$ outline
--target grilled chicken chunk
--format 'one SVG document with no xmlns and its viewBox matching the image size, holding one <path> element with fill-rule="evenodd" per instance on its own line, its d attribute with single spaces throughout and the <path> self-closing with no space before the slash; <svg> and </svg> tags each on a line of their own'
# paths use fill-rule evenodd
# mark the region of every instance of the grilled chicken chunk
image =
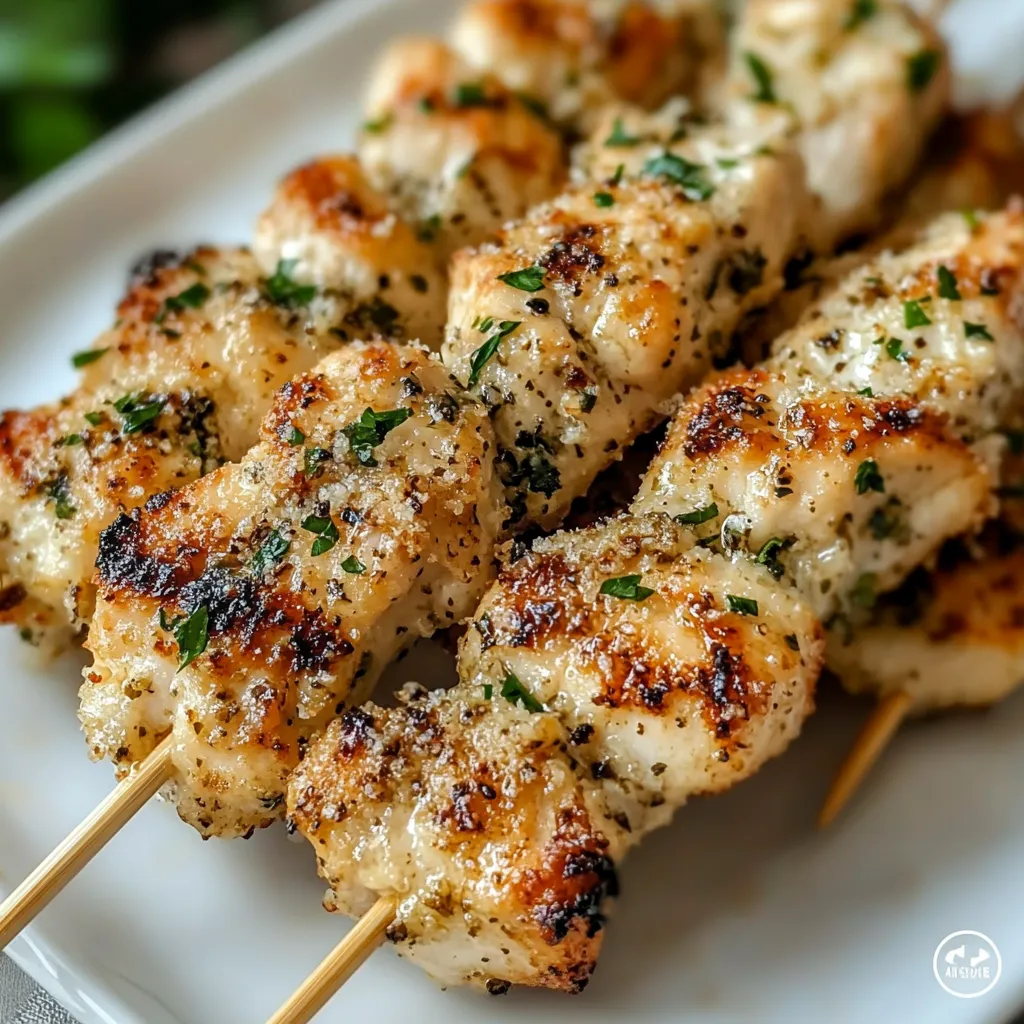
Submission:
<svg viewBox="0 0 1024 1024">
<path fill-rule="evenodd" d="M 915 574 L 904 586 L 877 603 L 867 623 L 831 630 L 828 639 L 828 664 L 850 692 L 885 696 L 899 692 L 910 694 L 915 712 L 922 713 L 957 707 L 984 706 L 1002 701 L 1024 682 L 1024 551 L 1018 537 L 993 530 L 981 546 L 960 544 L 943 558 L 935 572 Z"/>
<path fill-rule="evenodd" d="M 761 568 L 694 549 L 689 533 L 661 516 L 618 519 L 613 525 L 538 542 L 533 552 L 507 568 L 485 599 L 462 646 L 459 685 L 451 693 L 412 694 L 405 707 L 349 710 L 312 748 L 288 784 L 290 821 L 310 839 L 332 891 L 329 908 L 358 914 L 378 895 L 397 896 L 400 908 L 389 935 L 399 951 L 443 983 L 469 983 L 500 993 L 512 983 L 575 991 L 583 987 L 596 964 L 607 898 L 615 894 L 615 865 L 647 831 L 662 825 L 691 794 L 720 791 L 747 776 L 789 744 L 811 708 L 822 644 L 818 623 Z"/>
<path fill-rule="evenodd" d="M 500 497 L 493 478 L 493 443 L 486 414 L 423 349 L 356 342 L 282 387 L 262 427 L 260 443 L 237 464 L 223 467 L 189 487 L 150 498 L 145 507 L 119 516 L 101 537 L 97 564 L 98 600 L 87 644 L 95 662 L 85 673 L 80 714 L 94 758 L 108 757 L 123 771 L 146 756 L 161 737 L 173 730 L 176 801 L 180 815 L 204 835 L 240 835 L 278 818 L 285 778 L 298 761 L 306 741 L 349 703 L 365 700 L 379 672 L 406 644 L 468 616 L 488 579 Z"/>
<path fill-rule="evenodd" d="M 987 464 L 951 431 L 945 417 L 914 400 L 870 397 L 829 389 L 795 390 L 780 376 L 757 370 L 736 372 L 697 392 L 678 413 L 663 449 L 649 471 L 633 509 L 691 518 L 701 536 L 742 557 L 753 556 L 798 588 L 821 618 L 873 600 L 876 592 L 895 587 L 917 565 L 933 555 L 945 539 L 979 528 L 993 509 L 993 478 Z"/>
<path fill-rule="evenodd" d="M 989 215 L 950 214 L 935 221 L 915 246 L 899 254 L 882 253 L 853 272 L 810 309 L 797 327 L 778 340 L 768 365 L 784 373 L 789 380 L 828 381 L 844 390 L 859 391 L 869 384 L 876 395 L 908 395 L 946 413 L 962 435 L 973 440 L 998 430 L 1021 397 L 1024 379 L 1024 208 L 1014 201 L 1002 214 Z"/>
<path fill-rule="evenodd" d="M 934 27 L 898 0 L 859 4 L 846 0 L 748 0 L 732 42 L 732 65 L 723 88 L 723 105 L 739 120 L 766 107 L 792 117 L 808 172 L 810 188 L 822 200 L 815 249 L 830 253 L 843 239 L 875 226 L 885 195 L 907 178 L 949 102 L 950 76 L 947 52 Z M 733 102 L 740 97 L 752 101 L 746 105 Z"/>
<path fill-rule="evenodd" d="M 432 348 L 439 347 L 446 315 L 447 289 L 445 270 L 435 246 L 425 241 L 391 210 L 385 197 L 370 186 L 356 158 L 341 156 L 321 158 L 297 169 L 281 182 L 272 203 L 257 223 L 253 253 L 268 277 L 283 271 L 301 287 L 314 286 L 321 294 L 337 296 L 349 308 L 342 321 L 331 328 L 342 337 L 380 333 L 396 339 L 418 340 Z"/>
<path fill-rule="evenodd" d="M 511 89 L 539 101 L 555 122 L 584 132 L 607 103 L 624 101 L 652 108 L 674 96 L 699 91 L 700 80 L 711 69 L 717 70 L 723 46 L 723 22 L 713 4 L 702 0 L 510 0 L 475 0 L 464 7 L 452 33 L 453 45 L 467 62 L 480 71 L 497 75 Z"/>
<path fill-rule="evenodd" d="M 118 309 L 118 322 L 75 362 L 85 363 L 79 389 L 62 403 L 28 412 L 7 412 L 0 420 L 0 567 L 2 616 L 35 632 L 41 625 L 78 628 L 91 618 L 93 600 L 92 574 L 98 534 L 120 511 L 142 504 L 149 495 L 190 482 L 223 460 L 237 460 L 257 438 L 258 425 L 278 387 L 341 343 L 327 328 L 342 321 L 346 306 L 341 297 L 298 288 L 283 272 L 265 279 L 252 256 L 243 250 L 199 249 L 184 258 L 160 253 L 139 269 Z"/>
<path fill-rule="evenodd" d="M 753 152 L 720 126 L 711 126 L 644 160 L 629 146 L 620 147 L 623 171 L 606 181 L 578 185 L 504 230 L 496 243 L 458 254 L 453 261 L 449 321 L 443 355 L 446 365 L 490 407 L 496 425 L 502 474 L 514 523 L 524 519 L 550 528 L 562 519 L 570 503 L 634 439 L 665 416 L 665 402 L 706 375 L 744 311 L 768 300 L 781 289 L 785 264 L 798 246 L 805 210 L 801 203 L 799 158 L 784 146 L 770 153 Z"/>
<path fill-rule="evenodd" d="M 358 150 L 370 182 L 390 196 L 396 210 L 418 228 L 422 237 L 434 241 L 442 258 L 457 248 L 484 241 L 506 221 L 523 215 L 529 208 L 558 193 L 564 182 L 567 162 L 561 137 L 529 101 L 513 94 L 492 75 L 483 75 L 442 44 L 428 39 L 408 39 L 390 47 L 374 75 L 367 102 L 368 112 Z"/>
<path fill-rule="evenodd" d="M 691 793 L 719 791 L 751 773 L 793 740 L 809 710 L 823 652 L 821 620 L 876 599 L 876 590 L 891 589 L 953 535 L 978 527 L 991 510 L 994 476 L 983 451 L 987 422 L 977 403 L 961 401 L 954 420 L 911 354 L 905 394 L 895 393 L 886 364 L 871 363 L 860 388 L 878 386 L 878 395 L 837 388 L 844 367 L 808 371 L 803 324 L 782 340 L 772 368 L 734 372 L 696 392 L 678 413 L 630 514 L 595 528 L 546 540 L 508 567 L 484 597 L 461 649 L 459 686 L 449 695 L 417 698 L 407 708 L 352 710 L 315 743 L 288 786 L 289 819 L 311 840 L 337 909 L 356 914 L 381 894 L 399 900 L 392 941 L 439 980 L 502 987 L 510 983 L 577 989 L 596 961 L 602 900 L 611 893 L 610 869 L 646 831 L 664 823 Z M 991 346 L 1014 350 L 1018 216 L 1013 210 L 990 218 L 937 256 L 934 240 L 877 266 L 875 292 L 866 297 L 845 283 L 825 303 L 847 301 L 836 346 L 878 327 L 883 344 L 897 310 L 912 321 L 927 289 L 933 324 L 951 325 L 975 301 L 994 325 Z M 586 869 L 551 853 L 561 822 L 575 822 Z M 975 389 L 988 392 L 1015 357 L 979 363 Z M 586 892 L 566 894 L 551 873 L 564 880 L 586 874 Z M 997 294 L 975 295 L 974 282 L 990 269 Z M 544 733 L 521 733 L 530 712 Z"/>
<path fill-rule="evenodd" d="M 1024 387 L 1024 275 L 1024 212 L 1015 206 L 969 226 L 960 215 L 940 219 L 921 244 L 899 255 L 885 254 L 858 269 L 811 309 L 797 327 L 779 339 L 765 369 L 736 372 L 694 394 L 676 417 L 665 446 L 653 465 L 634 508 L 695 516 L 703 508 L 710 518 L 701 534 L 718 533 L 725 547 L 758 555 L 786 573 L 822 617 L 873 602 L 875 594 L 892 588 L 951 537 L 977 530 L 994 510 L 1000 426 Z"/>
</svg>

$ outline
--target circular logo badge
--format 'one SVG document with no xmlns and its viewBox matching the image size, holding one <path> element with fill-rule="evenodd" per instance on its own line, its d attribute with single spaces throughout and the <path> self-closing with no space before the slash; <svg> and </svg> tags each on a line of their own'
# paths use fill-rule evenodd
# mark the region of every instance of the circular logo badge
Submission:
<svg viewBox="0 0 1024 1024">
<path fill-rule="evenodd" d="M 947 936 L 938 944 L 933 957 L 933 972 L 940 986 L 950 995 L 960 998 L 975 998 L 985 995 L 995 987 L 1001 975 L 1002 967 L 1001 955 L 994 942 L 982 932 L 961 929 Z"/>
</svg>

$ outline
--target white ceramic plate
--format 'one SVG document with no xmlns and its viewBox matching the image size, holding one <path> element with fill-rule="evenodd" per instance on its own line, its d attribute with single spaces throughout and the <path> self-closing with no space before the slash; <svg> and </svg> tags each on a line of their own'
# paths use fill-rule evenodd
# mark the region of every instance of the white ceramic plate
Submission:
<svg viewBox="0 0 1024 1024">
<path fill-rule="evenodd" d="M 497 1000 L 460 991 L 441 993 L 421 974 L 382 949 L 332 1003 L 324 1019 L 390 1022 L 408 1018 L 457 1024 L 491 1021 L 693 1021 L 997 1022 L 1008 1019 L 1024 999 L 1024 693 L 991 713 L 908 727 L 852 812 L 831 832 L 818 836 L 810 824 L 828 777 L 864 714 L 862 707 L 825 693 L 822 708 L 792 752 L 725 798 L 695 803 L 629 859 L 601 967 L 586 994 L 575 999 L 525 991 Z M 24 406 L 58 395 L 73 383 L 66 357 L 105 326 L 131 260 L 156 245 L 244 241 L 277 176 L 305 157 L 348 144 L 358 119 L 358 102 L 372 58 L 397 31 L 440 30 L 455 5 L 447 0 L 351 0 L 318 10 L 146 115 L 11 204 L 0 215 L 0 404 Z M 249 842 L 203 844 L 167 807 L 153 802 L 8 951 L 85 1024 L 251 1024 L 264 1020 L 336 941 L 345 923 L 319 909 L 321 892 L 308 846 L 287 843 L 282 828 L 262 833 Z M 0 890 L 11 888 L 111 788 L 110 768 L 88 762 L 75 717 L 79 665 L 74 658 L 44 667 L 7 631 L 0 633 L 3 676 L 0 718 Z M 962 0 L 947 19 L 969 91 L 1006 95 L 1024 74 L 1024 1 Z M 977 1000 L 956 999 L 941 990 L 932 975 L 932 953 L 943 936 L 961 928 L 986 932 L 1001 948 L 1004 974 L 992 992 Z M 390 677 L 432 679 L 451 667 L 427 644 Z"/>
</svg>

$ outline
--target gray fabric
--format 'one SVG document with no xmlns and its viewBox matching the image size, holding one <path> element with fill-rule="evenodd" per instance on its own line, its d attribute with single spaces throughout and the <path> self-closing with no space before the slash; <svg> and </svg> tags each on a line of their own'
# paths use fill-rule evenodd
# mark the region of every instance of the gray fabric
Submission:
<svg viewBox="0 0 1024 1024">
<path fill-rule="evenodd" d="M 5 956 L 0 953 L 0 1024 L 75 1024 L 72 1018 L 43 990 L 21 971 Z"/>
</svg>

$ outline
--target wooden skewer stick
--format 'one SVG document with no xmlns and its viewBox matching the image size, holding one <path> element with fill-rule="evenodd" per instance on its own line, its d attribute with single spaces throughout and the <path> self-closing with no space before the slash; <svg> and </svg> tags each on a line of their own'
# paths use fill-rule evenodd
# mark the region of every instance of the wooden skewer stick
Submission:
<svg viewBox="0 0 1024 1024">
<path fill-rule="evenodd" d="M 834 779 L 819 814 L 818 821 L 819 828 L 826 828 L 836 819 L 877 761 L 893 736 L 907 716 L 913 704 L 912 698 L 906 692 L 897 692 L 889 695 L 880 701 L 864 726 Z"/>
<path fill-rule="evenodd" d="M 383 939 L 387 928 L 395 918 L 397 903 L 393 897 L 382 897 L 363 916 L 288 1000 L 270 1019 L 268 1024 L 308 1024 L 378 946 Z"/>
<path fill-rule="evenodd" d="M 170 734 L 95 808 L 11 894 L 0 906 L 0 950 L 18 935 L 121 829 L 169 778 L 171 763 L 171 738 Z"/>
</svg>

